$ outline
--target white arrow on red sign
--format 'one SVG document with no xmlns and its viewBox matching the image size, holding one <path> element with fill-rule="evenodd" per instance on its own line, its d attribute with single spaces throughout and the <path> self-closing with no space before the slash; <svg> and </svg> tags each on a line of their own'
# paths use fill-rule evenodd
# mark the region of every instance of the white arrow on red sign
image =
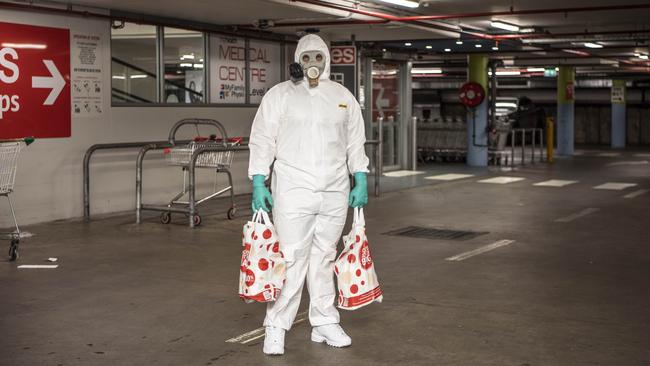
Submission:
<svg viewBox="0 0 650 366">
<path fill-rule="evenodd" d="M 32 76 L 32 88 L 42 88 L 51 89 L 50 93 L 42 105 L 53 105 L 59 95 L 65 86 L 65 80 L 57 68 L 52 60 L 43 60 L 43 62 L 47 68 L 51 75 L 52 76 L 47 77 L 41 76 Z"/>
</svg>

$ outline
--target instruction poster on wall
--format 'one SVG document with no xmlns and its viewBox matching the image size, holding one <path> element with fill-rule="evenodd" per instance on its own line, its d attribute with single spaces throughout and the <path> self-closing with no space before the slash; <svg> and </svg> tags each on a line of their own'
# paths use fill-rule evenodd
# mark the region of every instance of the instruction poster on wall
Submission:
<svg viewBox="0 0 650 366">
<path fill-rule="evenodd" d="M 101 36 L 93 34 L 83 34 L 72 34 L 71 43 L 71 63 L 72 73 L 71 77 L 72 91 L 72 115 L 78 117 L 96 117 L 102 115 L 103 97 L 103 88 L 102 81 L 103 77 L 102 62 L 102 41 Z"/>
<path fill-rule="evenodd" d="M 210 84 L 211 100 L 212 103 L 245 103 L 246 97 L 246 89 L 245 74 L 246 58 L 245 43 L 244 39 L 219 37 L 211 37 L 210 42 L 210 68 L 211 80 Z"/>
</svg>

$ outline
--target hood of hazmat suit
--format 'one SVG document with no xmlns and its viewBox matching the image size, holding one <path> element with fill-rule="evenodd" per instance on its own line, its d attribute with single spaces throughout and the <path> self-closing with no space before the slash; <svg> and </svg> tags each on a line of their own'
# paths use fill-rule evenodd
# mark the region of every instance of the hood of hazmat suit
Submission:
<svg viewBox="0 0 650 366">
<path fill-rule="evenodd" d="M 289 329 L 297 312 L 303 284 L 306 276 L 310 295 L 310 321 L 314 326 L 338 323 L 338 313 L 334 305 L 335 292 L 332 274 L 337 244 L 343 229 L 347 213 L 350 188 L 349 175 L 359 172 L 368 172 L 368 159 L 365 153 L 365 129 L 360 107 L 354 96 L 343 85 L 330 80 L 330 55 L 326 43 L 317 35 L 308 35 L 300 39 L 295 54 L 296 63 L 303 52 L 320 50 L 327 60 L 316 86 L 310 87 L 307 77 L 298 82 L 288 81 L 277 84 L 264 95 L 253 122 L 250 138 L 249 178 L 255 175 L 270 176 L 270 165 L 274 163 L 272 185 L 274 222 L 287 263 L 286 283 L 278 300 L 268 307 L 265 325 Z"/>
<path fill-rule="evenodd" d="M 294 61 L 304 67 L 312 65 L 314 66 L 305 68 L 304 73 L 308 81 L 309 85 L 313 87 L 318 85 L 319 80 L 329 80 L 330 76 L 330 55 L 327 46 L 320 37 L 313 35 L 308 35 L 300 38 L 294 57 Z M 316 64 L 324 64 L 323 70 L 320 70 L 317 80 L 311 79 L 310 75 L 313 69 L 317 69 Z M 323 55 L 324 59 L 323 62 L 317 62 L 314 58 L 314 54 L 318 54 Z M 312 58 L 307 61 L 302 58 L 306 55 L 309 59 L 310 55 Z"/>
</svg>

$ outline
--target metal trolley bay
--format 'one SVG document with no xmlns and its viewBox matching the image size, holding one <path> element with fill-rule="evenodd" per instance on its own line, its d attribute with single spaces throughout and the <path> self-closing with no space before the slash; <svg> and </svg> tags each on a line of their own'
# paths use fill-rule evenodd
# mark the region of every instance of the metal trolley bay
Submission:
<svg viewBox="0 0 650 366">
<path fill-rule="evenodd" d="M 216 120 L 191 118 L 177 121 L 170 131 L 168 143 L 162 144 L 155 143 L 143 146 L 140 150 L 136 163 L 136 222 L 141 223 L 141 212 L 147 210 L 161 212 L 160 219 L 163 224 L 171 223 L 172 213 L 182 213 L 190 220 L 190 227 L 199 226 L 202 220 L 196 207 L 213 199 L 223 194 L 229 193 L 230 205 L 226 216 L 231 220 L 235 217 L 237 209 L 234 200 L 233 179 L 230 170 L 234 155 L 234 151 L 248 148 L 244 146 L 240 146 L 243 138 L 228 138 L 224 126 Z M 181 191 L 172 198 L 167 205 L 158 205 L 142 204 L 142 166 L 145 154 L 153 150 L 163 150 L 168 165 L 181 167 L 183 181 Z M 196 192 L 195 175 L 196 169 L 212 169 L 214 173 L 214 183 L 212 191 L 202 198 L 196 198 Z M 184 141 L 181 145 L 177 144 L 176 134 L 180 128 L 187 125 L 194 125 L 198 136 L 189 141 Z M 212 134 L 208 137 L 200 137 L 199 126 L 209 126 L 217 130 L 217 134 Z M 221 173 L 226 174 L 228 178 L 228 186 L 217 188 L 217 176 Z"/>
<path fill-rule="evenodd" d="M 197 137 L 187 145 L 165 149 L 164 152 L 167 157 L 168 164 L 175 166 L 181 166 L 183 174 L 183 182 L 182 189 L 170 202 L 168 206 L 181 205 L 188 206 L 190 201 L 180 200 L 189 193 L 188 186 L 188 169 L 193 153 L 198 149 L 208 147 L 226 147 L 238 146 L 241 142 L 241 138 L 218 138 L 212 134 L 209 138 Z M 231 198 L 231 206 L 227 213 L 228 219 L 234 219 L 236 212 L 236 207 L 233 200 L 234 194 L 232 176 L 230 170 L 234 155 L 234 151 L 210 151 L 200 155 L 197 159 L 195 167 L 200 168 L 211 168 L 215 170 L 215 179 L 213 192 L 202 198 L 196 199 L 196 205 L 204 203 L 225 193 L 230 192 Z M 221 189 L 218 189 L 216 176 L 219 173 L 227 173 L 229 185 Z M 164 224 L 171 222 L 171 211 L 161 213 L 161 222 Z M 201 221 L 201 217 L 198 213 L 193 216 L 194 225 L 200 225 Z"/>
</svg>

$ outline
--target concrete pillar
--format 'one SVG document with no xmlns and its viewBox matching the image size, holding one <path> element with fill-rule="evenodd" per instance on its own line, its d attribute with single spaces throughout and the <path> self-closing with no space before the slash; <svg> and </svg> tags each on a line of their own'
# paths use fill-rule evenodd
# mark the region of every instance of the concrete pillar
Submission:
<svg viewBox="0 0 650 366">
<path fill-rule="evenodd" d="M 483 102 L 472 111 L 468 111 L 467 122 L 468 139 L 467 160 L 467 165 L 472 166 L 487 166 L 488 162 L 488 136 L 487 132 L 488 118 L 488 98 L 486 97 Z M 487 55 L 481 54 L 473 54 L 468 56 L 468 81 L 472 81 L 482 85 L 487 95 L 488 83 L 488 59 Z"/>
<path fill-rule="evenodd" d="M 612 118 L 611 123 L 611 148 L 625 148 L 626 144 L 626 86 L 624 80 L 612 80 L 611 99 Z"/>
<path fill-rule="evenodd" d="M 557 155 L 573 155 L 574 151 L 574 100 L 575 68 L 570 66 L 560 66 L 557 78 L 557 117 L 556 121 L 557 131 Z"/>
</svg>

